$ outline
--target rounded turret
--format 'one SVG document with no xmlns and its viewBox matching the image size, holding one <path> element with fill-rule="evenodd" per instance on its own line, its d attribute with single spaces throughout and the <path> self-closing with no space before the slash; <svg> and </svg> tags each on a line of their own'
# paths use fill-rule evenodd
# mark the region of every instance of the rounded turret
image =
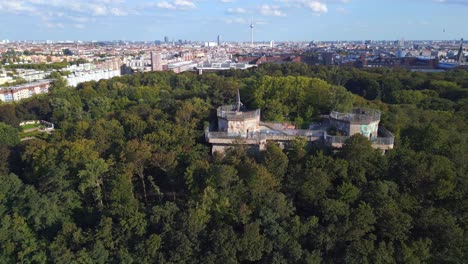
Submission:
<svg viewBox="0 0 468 264">
<path fill-rule="evenodd" d="M 378 129 L 381 116 L 380 111 L 372 109 L 362 108 L 354 108 L 351 112 L 347 113 L 342 113 L 334 111 L 330 113 L 330 125 L 338 130 L 342 132 L 347 136 L 351 136 L 355 134 L 361 134 L 367 137 L 372 138 L 377 137 L 378 133 Z"/>
<path fill-rule="evenodd" d="M 252 111 L 246 111 L 243 106 L 238 105 L 228 105 L 222 106 L 217 109 L 218 125 L 218 130 L 221 132 L 226 132 L 234 134 L 245 134 L 259 131 L 260 116 L 261 114 L 259 109 Z"/>
</svg>

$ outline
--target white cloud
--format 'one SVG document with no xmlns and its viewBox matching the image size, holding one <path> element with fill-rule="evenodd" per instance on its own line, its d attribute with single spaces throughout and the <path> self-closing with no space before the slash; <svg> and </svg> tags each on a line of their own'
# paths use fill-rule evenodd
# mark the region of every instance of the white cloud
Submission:
<svg viewBox="0 0 468 264">
<path fill-rule="evenodd" d="M 196 6 L 194 2 L 187 0 L 175 0 L 171 2 L 170 2 L 165 1 L 156 3 L 153 5 L 158 8 L 172 10 L 181 10 L 192 9 L 196 8 Z"/>
<path fill-rule="evenodd" d="M 40 16 L 47 12 L 62 13 L 68 13 L 72 15 L 76 13 L 90 14 L 96 16 L 103 16 L 110 15 L 121 16 L 127 14 L 127 12 L 121 11 L 128 8 L 123 0 L 49 0 L 0 0 L 0 11 L 28 13 Z"/>
<path fill-rule="evenodd" d="M 343 14 L 347 14 L 348 12 L 348 10 L 346 8 L 342 7 L 337 7 L 336 10 L 338 13 Z"/>
<path fill-rule="evenodd" d="M 265 25 L 269 24 L 269 22 L 265 20 L 259 19 L 260 20 L 256 20 L 254 21 L 255 25 Z"/>
<path fill-rule="evenodd" d="M 193 2 L 186 0 L 175 0 L 174 2 L 175 6 L 183 8 L 195 8 L 195 6 L 194 2 Z"/>
<path fill-rule="evenodd" d="M 312 10 L 315 13 L 326 13 L 328 12 L 328 8 L 326 4 L 316 1 L 304 1 L 305 6 Z"/>
<path fill-rule="evenodd" d="M 441 3 L 452 4 L 464 5 L 468 5 L 468 0 L 433 0 L 433 2 Z"/>
<path fill-rule="evenodd" d="M 51 28 L 64 28 L 64 25 L 61 23 L 46 23 L 46 27 Z"/>
<path fill-rule="evenodd" d="M 117 8 L 113 7 L 115 8 L 111 8 L 110 13 L 116 16 L 125 16 L 129 14 L 125 11 L 119 8 Z"/>
<path fill-rule="evenodd" d="M 280 2 L 285 4 L 286 6 L 296 8 L 306 8 L 317 14 L 327 13 L 328 11 L 328 3 L 343 4 L 345 4 L 351 2 L 351 0 L 275 0 L 276 2 Z"/>
<path fill-rule="evenodd" d="M 175 9 L 175 6 L 167 2 L 158 2 L 160 3 L 156 3 L 155 6 L 159 8 L 166 9 Z"/>
<path fill-rule="evenodd" d="M 242 18 L 228 18 L 224 20 L 225 23 L 230 24 L 245 24 L 249 22 L 246 19 Z"/>
<path fill-rule="evenodd" d="M 103 16 L 107 15 L 108 11 L 106 7 L 101 5 L 92 5 L 90 8 L 94 16 Z"/>
<path fill-rule="evenodd" d="M 0 11 L 4 11 L 18 13 L 25 13 L 34 12 L 35 10 L 35 8 L 21 1 L 11 1 L 5 0 L 7 1 L 0 1 Z"/>
<path fill-rule="evenodd" d="M 78 23 L 81 24 L 94 20 L 94 18 L 91 19 L 90 17 L 78 16 L 69 16 L 66 18 L 70 19 L 70 20 Z"/>
<path fill-rule="evenodd" d="M 125 16 L 130 13 L 134 14 L 135 6 L 130 6 L 123 0 L 0 0 L 0 16 L 4 13 L 11 13 L 39 17 L 41 26 L 53 29 L 58 29 L 70 27 L 79 28 L 83 28 L 92 21 L 96 21 L 97 17 L 110 16 Z M 182 5 L 188 0 L 182 0 Z"/>
<path fill-rule="evenodd" d="M 263 5 L 261 7 L 260 5 L 260 10 L 259 10 L 262 15 L 269 16 L 275 16 L 282 17 L 287 15 L 281 10 L 279 6 Z"/>
<path fill-rule="evenodd" d="M 243 8 L 237 7 L 239 8 L 228 8 L 226 12 L 229 14 L 243 14 L 247 13 L 247 10 Z"/>
</svg>

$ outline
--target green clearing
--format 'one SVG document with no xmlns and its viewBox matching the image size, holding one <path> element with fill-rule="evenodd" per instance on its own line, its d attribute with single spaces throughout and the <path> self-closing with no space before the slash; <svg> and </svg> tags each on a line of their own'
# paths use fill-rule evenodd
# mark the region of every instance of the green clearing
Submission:
<svg viewBox="0 0 468 264">
<path fill-rule="evenodd" d="M 21 127 L 21 128 L 23 131 L 29 129 L 40 127 L 42 125 L 39 123 L 35 124 L 29 124 L 22 126 Z"/>
<path fill-rule="evenodd" d="M 40 131 L 34 131 L 26 133 L 21 133 L 19 134 L 20 138 L 24 138 L 29 137 L 38 136 L 42 134 Z"/>
</svg>

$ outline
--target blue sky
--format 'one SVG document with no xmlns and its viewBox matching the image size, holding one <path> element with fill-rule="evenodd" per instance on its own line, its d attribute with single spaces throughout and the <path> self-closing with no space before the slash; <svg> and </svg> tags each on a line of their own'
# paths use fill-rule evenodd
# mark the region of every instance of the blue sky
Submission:
<svg viewBox="0 0 468 264">
<path fill-rule="evenodd" d="M 252 16 L 255 23 L 255 40 L 298 41 L 322 40 L 403 39 L 457 39 L 468 36 L 467 18 L 468 0 L 0 0 L 0 39 L 23 40 L 160 40 L 167 36 L 171 39 L 204 40 L 215 40 L 219 33 L 225 41 L 247 41 L 249 37 L 249 24 Z"/>
</svg>

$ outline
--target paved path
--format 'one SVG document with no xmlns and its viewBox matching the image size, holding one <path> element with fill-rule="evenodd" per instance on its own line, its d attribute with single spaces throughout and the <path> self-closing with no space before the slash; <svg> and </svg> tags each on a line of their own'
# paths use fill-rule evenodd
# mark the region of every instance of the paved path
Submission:
<svg viewBox="0 0 468 264">
<path fill-rule="evenodd" d="M 35 137 L 25 137 L 27 138 L 23 138 L 19 141 L 26 141 L 31 140 L 37 138 Z"/>
<path fill-rule="evenodd" d="M 28 133 L 33 132 L 39 130 L 39 127 L 34 128 L 28 129 L 23 130 L 23 133 Z"/>
</svg>

